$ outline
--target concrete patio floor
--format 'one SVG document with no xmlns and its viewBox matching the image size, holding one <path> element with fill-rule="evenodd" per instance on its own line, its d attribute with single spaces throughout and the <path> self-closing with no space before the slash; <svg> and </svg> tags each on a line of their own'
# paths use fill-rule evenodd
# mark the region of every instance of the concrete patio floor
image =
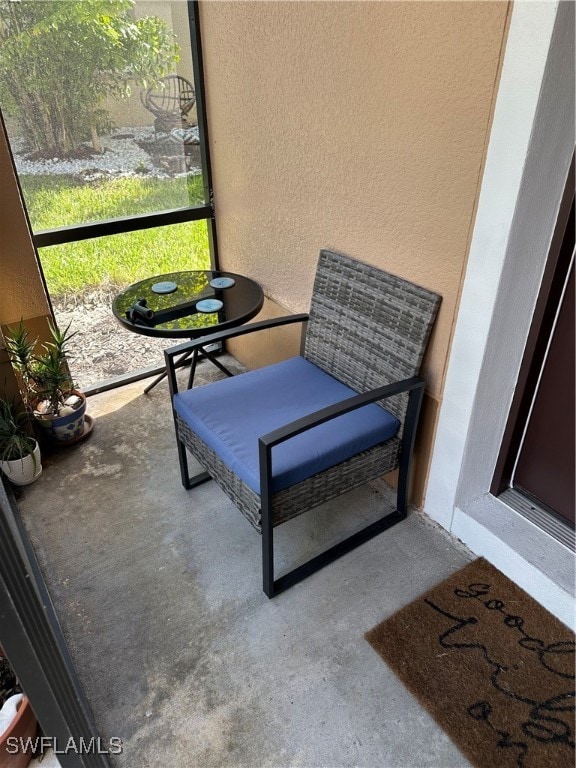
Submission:
<svg viewBox="0 0 576 768">
<path fill-rule="evenodd" d="M 463 546 L 414 511 L 409 518 L 271 601 L 260 588 L 260 537 L 212 481 L 188 492 L 181 487 L 166 381 L 144 396 L 142 382 L 89 398 L 88 411 L 96 419 L 93 434 L 81 444 L 45 458 L 43 476 L 25 491 L 18 505 L 40 562 L 81 680 L 104 738 L 121 737 L 124 751 L 112 760 L 119 767 L 175 766 L 273 768 L 397 768 L 468 766 L 463 756 L 363 638 L 364 632 L 473 559 Z M 357 528 L 393 501 L 386 485 L 378 481 L 278 528 L 278 571 L 335 540 L 342 530 Z M 209 379 L 216 369 L 203 362 L 199 373 Z"/>
</svg>

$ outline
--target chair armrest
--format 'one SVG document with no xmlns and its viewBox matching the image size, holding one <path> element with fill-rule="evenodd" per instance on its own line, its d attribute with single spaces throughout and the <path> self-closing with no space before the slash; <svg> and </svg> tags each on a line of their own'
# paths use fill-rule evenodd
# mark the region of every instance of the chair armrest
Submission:
<svg viewBox="0 0 576 768">
<path fill-rule="evenodd" d="M 235 327 L 220 331 L 188 341 L 182 343 L 164 350 L 165 359 L 167 364 L 174 357 L 180 354 L 192 351 L 196 348 L 219 342 L 231 338 L 270 328 L 300 322 L 308 321 L 308 314 L 293 314 L 295 315 L 284 316 Z"/>
<path fill-rule="evenodd" d="M 332 419 L 366 405 L 401 393 L 424 388 L 426 382 L 418 377 L 411 377 L 401 381 L 392 383 L 349 398 L 321 409 L 264 435 L 259 438 L 259 444 L 260 450 L 270 449 L 274 446 L 294 436 Z"/>
<path fill-rule="evenodd" d="M 176 376 L 176 368 L 185 364 L 198 348 L 229 339 L 262 330 L 300 322 L 308 321 L 308 314 L 295 314 L 261 321 L 254 323 L 231 328 L 203 336 L 177 345 L 164 350 L 164 354 L 171 399 L 178 393 L 178 386 Z"/>
<path fill-rule="evenodd" d="M 410 378 L 374 389 L 365 393 L 359 394 L 319 410 L 264 435 L 259 438 L 259 465 L 261 498 L 270 499 L 272 476 L 272 447 L 327 421 L 371 403 L 408 391 L 410 396 L 402 440 L 401 459 L 401 472 L 408 473 L 420 407 L 426 382 L 418 376 Z M 269 516 L 265 523 L 266 531 L 271 525 L 271 519 Z M 271 516 L 271 507 L 267 504 L 267 515 Z"/>
</svg>

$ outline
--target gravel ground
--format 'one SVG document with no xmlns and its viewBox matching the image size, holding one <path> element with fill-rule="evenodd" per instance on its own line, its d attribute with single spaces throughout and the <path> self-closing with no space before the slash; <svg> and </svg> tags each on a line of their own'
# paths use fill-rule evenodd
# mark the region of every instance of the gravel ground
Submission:
<svg viewBox="0 0 576 768">
<path fill-rule="evenodd" d="M 110 290 L 100 290 L 86 294 L 79 302 L 70 299 L 53 303 L 58 325 L 62 328 L 72 322 L 72 330 L 78 333 L 70 342 L 70 365 L 75 381 L 80 388 L 132 371 L 151 366 L 163 364 L 163 350 L 172 344 L 171 339 L 156 339 L 129 332 L 116 322 L 112 313 L 111 305 L 116 291 Z"/>
<path fill-rule="evenodd" d="M 169 172 L 164 163 L 159 162 L 158 155 L 183 155 L 182 145 L 178 132 L 160 137 L 155 137 L 153 127 L 117 128 L 110 135 L 99 137 L 104 151 L 100 154 L 92 152 L 90 145 L 86 144 L 87 156 L 79 159 L 63 160 L 58 158 L 33 160 L 26 156 L 24 142 L 17 138 L 11 138 L 11 144 L 17 169 L 19 174 L 81 175 L 87 181 L 107 175 L 124 176 L 140 175 L 146 173 L 162 179 L 176 174 Z M 201 168 L 194 166 L 190 171 L 199 173 Z M 192 128 L 192 137 L 197 137 L 197 132 Z M 162 148 L 164 153 L 157 152 L 157 148 Z"/>
<path fill-rule="evenodd" d="M 53 298 L 53 305 L 58 325 L 65 328 L 69 322 L 77 333 L 70 343 L 71 356 L 70 365 L 75 381 L 81 388 L 128 372 L 163 363 L 163 349 L 171 345 L 170 339 L 155 339 L 128 332 L 116 323 L 111 310 L 111 304 L 117 289 L 103 287 L 79 296 Z M 87 157 L 72 160 L 48 159 L 32 160 L 26 157 L 24 143 L 16 138 L 11 141 L 18 174 L 58 174 L 78 176 L 87 181 L 108 176 L 132 176 L 146 173 L 161 178 L 185 175 L 174 168 L 181 168 L 182 144 L 177 131 L 171 136 L 155 137 L 153 127 L 115 129 L 109 136 L 101 137 L 103 154 L 87 153 Z M 191 172 L 200 172 L 198 147 L 191 147 Z"/>
</svg>

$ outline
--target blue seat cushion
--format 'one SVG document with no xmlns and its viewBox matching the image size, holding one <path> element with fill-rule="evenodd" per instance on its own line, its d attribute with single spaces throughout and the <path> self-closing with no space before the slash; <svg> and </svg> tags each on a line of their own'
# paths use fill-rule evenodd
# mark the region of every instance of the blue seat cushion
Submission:
<svg viewBox="0 0 576 768">
<path fill-rule="evenodd" d="M 174 409 L 194 432 L 219 456 L 221 460 L 253 490 L 260 495 L 258 438 L 301 417 L 355 395 L 354 391 L 301 356 L 288 360 L 177 394 L 174 398 Z M 272 448 L 272 490 L 276 492 L 300 482 L 396 435 L 399 428 L 398 419 L 376 404 L 370 404 L 317 426 Z"/>
</svg>

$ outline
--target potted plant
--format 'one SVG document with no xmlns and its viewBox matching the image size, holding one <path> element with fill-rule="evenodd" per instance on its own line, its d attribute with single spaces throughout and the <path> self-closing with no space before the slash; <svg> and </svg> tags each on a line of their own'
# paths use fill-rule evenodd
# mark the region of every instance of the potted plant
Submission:
<svg viewBox="0 0 576 768">
<path fill-rule="evenodd" d="M 37 721 L 28 699 L 23 693 L 14 673 L 0 646 L 0 768 L 25 768 L 31 760 L 33 749 L 26 749 L 20 748 L 15 755 L 12 744 L 23 745 L 33 743 L 38 729 Z"/>
<path fill-rule="evenodd" d="M 26 406 L 33 416 L 37 425 L 43 430 L 42 434 L 52 443 L 63 444 L 78 440 L 86 434 L 85 422 L 86 400 L 85 395 L 76 389 L 69 371 L 67 361 L 67 345 L 74 334 L 70 334 L 70 324 L 63 332 L 50 323 L 51 341 L 44 342 L 41 348 L 41 354 L 36 354 L 37 340 L 32 341 L 22 321 L 6 336 L 6 344 L 13 365 L 19 377 L 22 394 Z"/>
<path fill-rule="evenodd" d="M 35 481 L 42 474 L 40 451 L 38 443 L 25 429 L 29 418 L 26 411 L 18 408 L 14 402 L 0 398 L 0 469 L 10 481 L 17 485 L 27 485 Z"/>
</svg>

